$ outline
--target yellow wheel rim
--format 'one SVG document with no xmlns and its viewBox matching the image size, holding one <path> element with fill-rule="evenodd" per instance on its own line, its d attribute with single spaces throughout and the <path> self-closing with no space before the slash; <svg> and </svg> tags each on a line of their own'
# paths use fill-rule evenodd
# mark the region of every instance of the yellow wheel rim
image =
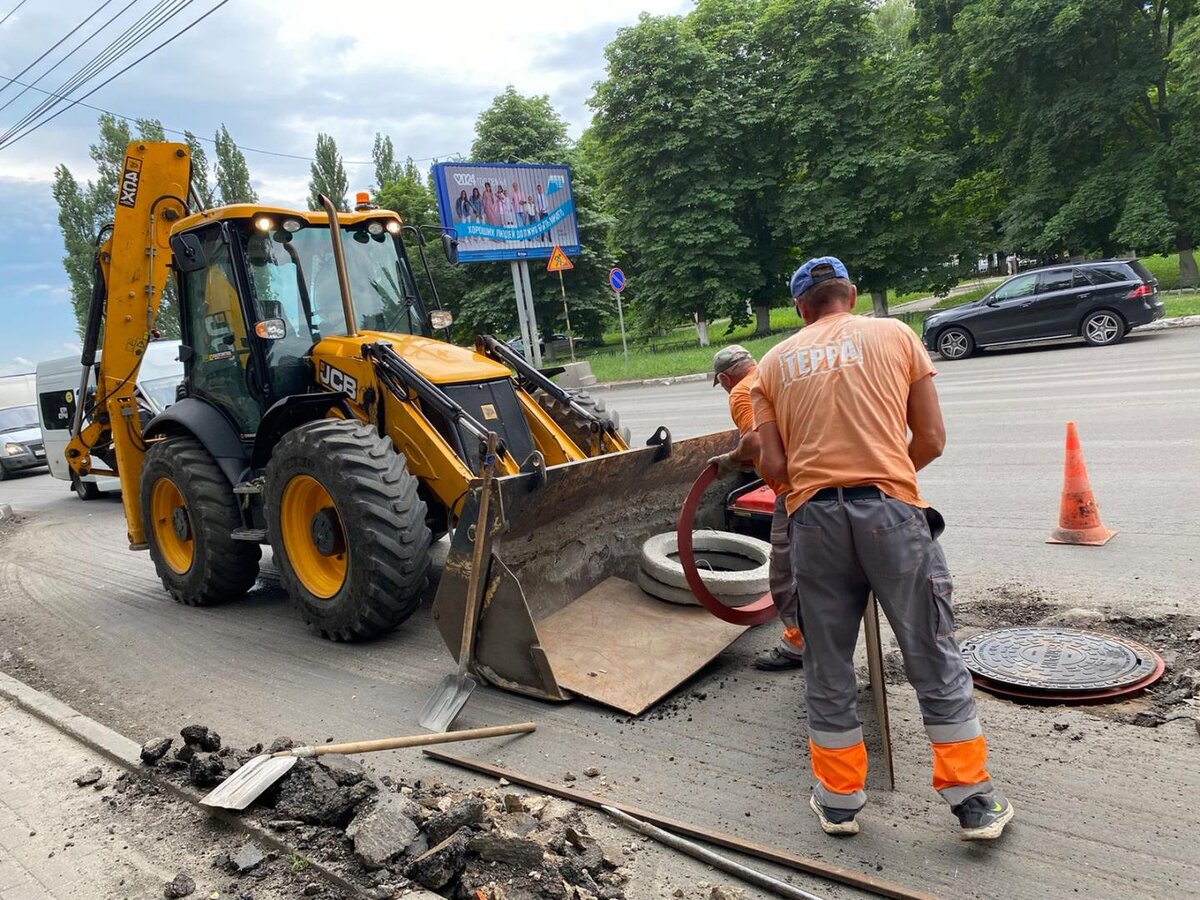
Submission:
<svg viewBox="0 0 1200 900">
<path fill-rule="evenodd" d="M 286 556 L 295 574 L 305 589 L 319 599 L 328 600 L 338 593 L 346 580 L 348 565 L 348 554 L 342 522 L 330 495 L 316 479 L 307 475 L 297 475 L 289 480 L 283 491 L 280 507 L 280 531 Z M 324 545 L 319 547 L 316 533 L 323 525 L 325 533 Z M 313 522 L 319 516 L 323 517 L 321 522 Z"/>
<path fill-rule="evenodd" d="M 194 555 L 194 543 L 191 519 L 183 495 L 175 483 L 168 478 L 162 477 L 155 481 L 151 488 L 150 501 L 151 524 L 156 544 L 166 564 L 177 574 L 185 574 L 192 566 Z"/>
</svg>

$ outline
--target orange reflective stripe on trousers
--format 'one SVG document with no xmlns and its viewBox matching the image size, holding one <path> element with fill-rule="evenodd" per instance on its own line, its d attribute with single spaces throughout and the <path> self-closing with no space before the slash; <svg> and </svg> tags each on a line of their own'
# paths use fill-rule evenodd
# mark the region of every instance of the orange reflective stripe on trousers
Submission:
<svg viewBox="0 0 1200 900">
<path fill-rule="evenodd" d="M 813 773 L 827 791 L 836 794 L 851 794 L 864 789 L 867 771 L 867 751 L 864 743 L 860 742 L 849 747 L 833 749 L 819 746 L 809 740 Z"/>
<path fill-rule="evenodd" d="M 933 788 L 939 791 L 949 787 L 980 784 L 989 781 L 990 776 L 986 768 L 987 744 L 983 735 L 965 741 L 949 743 L 932 743 L 933 755 Z"/>
</svg>

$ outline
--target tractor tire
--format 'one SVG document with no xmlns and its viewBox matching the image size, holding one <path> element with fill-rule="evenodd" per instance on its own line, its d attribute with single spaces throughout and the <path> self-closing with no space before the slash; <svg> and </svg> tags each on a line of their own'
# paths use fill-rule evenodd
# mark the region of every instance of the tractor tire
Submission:
<svg viewBox="0 0 1200 900">
<path fill-rule="evenodd" d="M 240 598 L 252 587 L 257 577 L 261 550 L 258 544 L 233 539 L 232 532 L 242 525 L 232 488 L 216 462 L 200 442 L 191 436 L 171 438 L 151 445 L 146 454 L 140 488 L 145 530 L 152 560 L 166 590 L 177 602 L 192 606 L 210 606 Z"/>
<path fill-rule="evenodd" d="M 535 391 L 533 396 L 538 403 L 582 451 L 589 452 L 592 442 L 589 420 L 580 415 L 568 406 L 560 403 L 540 389 Z M 630 429 L 621 427 L 619 414 L 614 410 L 607 409 L 604 400 L 589 393 L 585 389 L 570 392 L 575 403 L 588 410 L 603 421 L 610 423 L 621 435 L 627 445 L 631 443 Z"/>
<path fill-rule="evenodd" d="M 430 567 L 431 532 L 426 524 L 426 505 L 418 496 L 418 480 L 408 472 L 405 457 L 375 430 L 356 421 L 324 419 L 297 427 L 280 440 L 266 469 L 265 503 L 268 535 L 283 584 L 307 623 L 325 638 L 338 641 L 364 640 L 388 633 L 417 611 Z"/>
</svg>

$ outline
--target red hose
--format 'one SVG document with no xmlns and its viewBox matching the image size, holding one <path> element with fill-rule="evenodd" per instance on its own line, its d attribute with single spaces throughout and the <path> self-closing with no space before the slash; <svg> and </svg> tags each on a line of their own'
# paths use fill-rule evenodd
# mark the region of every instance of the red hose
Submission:
<svg viewBox="0 0 1200 900">
<path fill-rule="evenodd" d="M 749 626 L 763 624 L 774 620 L 777 614 L 771 595 L 767 593 L 757 600 L 743 606 L 733 607 L 726 606 L 714 597 L 703 582 L 695 565 L 693 545 L 693 524 L 695 514 L 706 490 L 718 476 L 716 464 L 709 463 L 702 471 L 692 486 L 681 509 L 677 522 L 677 547 L 680 562 L 689 587 L 704 608 L 717 618 L 734 625 Z"/>
</svg>

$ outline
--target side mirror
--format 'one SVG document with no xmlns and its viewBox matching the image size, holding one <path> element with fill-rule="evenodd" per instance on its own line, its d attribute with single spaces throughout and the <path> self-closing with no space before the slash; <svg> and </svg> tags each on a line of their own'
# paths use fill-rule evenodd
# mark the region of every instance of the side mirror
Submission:
<svg viewBox="0 0 1200 900">
<path fill-rule="evenodd" d="M 459 265 L 458 252 L 458 242 L 456 237 L 447 233 L 442 233 L 442 243 L 445 256 L 450 265 L 455 266 Z"/>
<path fill-rule="evenodd" d="M 199 236 L 193 233 L 173 235 L 170 239 L 170 245 L 176 267 L 184 273 L 190 273 L 206 268 L 208 264 Z"/>
<path fill-rule="evenodd" d="M 441 310 L 435 310 L 430 312 L 430 324 L 434 330 L 439 330 L 449 328 L 453 323 L 453 315 L 449 311 Z"/>
<path fill-rule="evenodd" d="M 284 339 L 287 335 L 285 323 L 282 318 L 272 318 L 259 321 L 255 325 L 255 333 L 258 338 L 266 340 L 277 340 Z"/>
</svg>

